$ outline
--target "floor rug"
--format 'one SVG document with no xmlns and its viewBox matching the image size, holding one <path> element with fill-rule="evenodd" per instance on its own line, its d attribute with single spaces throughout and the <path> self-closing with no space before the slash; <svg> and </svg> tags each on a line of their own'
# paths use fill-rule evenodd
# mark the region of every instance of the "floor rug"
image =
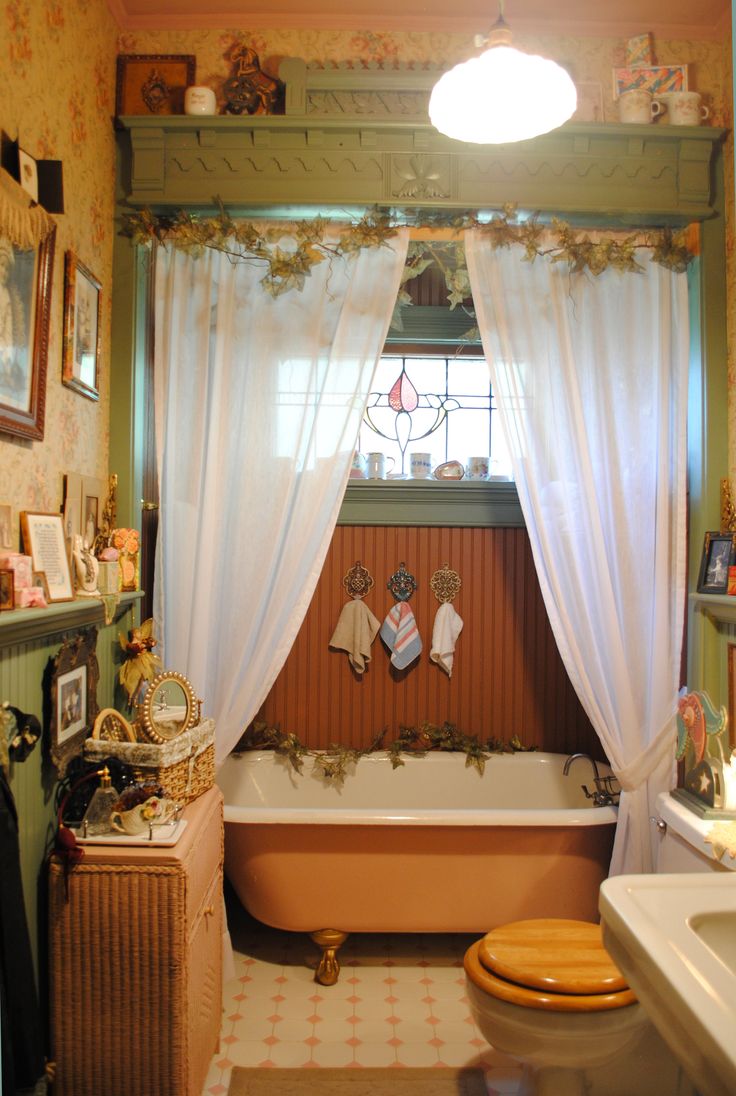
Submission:
<svg viewBox="0 0 736 1096">
<path fill-rule="evenodd" d="M 294 1068 L 251 1068 L 233 1067 L 228 1096 L 438 1096 L 487 1096 L 483 1071 L 478 1069 L 422 1068 L 314 1068 L 305 1070 Z"/>
</svg>

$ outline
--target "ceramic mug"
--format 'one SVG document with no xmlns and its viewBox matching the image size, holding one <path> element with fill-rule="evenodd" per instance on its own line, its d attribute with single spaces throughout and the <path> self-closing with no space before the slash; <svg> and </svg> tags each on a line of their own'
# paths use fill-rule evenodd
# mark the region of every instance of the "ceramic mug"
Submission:
<svg viewBox="0 0 736 1096">
<path fill-rule="evenodd" d="M 621 93 L 619 100 L 619 118 L 622 123 L 628 123 L 645 124 L 650 123 L 666 109 L 659 100 L 654 98 L 650 92 L 644 89 L 632 89 Z"/>
<path fill-rule="evenodd" d="M 150 824 L 161 825 L 171 821 L 178 809 L 178 805 L 172 800 L 153 796 L 129 810 L 123 811 L 116 810 L 111 813 L 111 825 L 114 830 L 134 836 L 147 832 Z"/>
<path fill-rule="evenodd" d="M 488 480 L 490 469 L 490 458 L 487 456 L 475 456 L 468 459 L 466 471 L 467 478 L 471 480 Z"/>
<path fill-rule="evenodd" d="M 368 479 L 382 479 L 386 478 L 386 462 L 390 460 L 390 466 L 389 470 L 394 467 L 395 462 L 393 457 L 387 456 L 381 452 L 367 453 L 367 461 Z"/>
<path fill-rule="evenodd" d="M 671 92 L 662 95 L 668 111 L 669 122 L 674 125 L 699 125 L 709 117 L 709 108 L 702 104 L 700 93 L 693 91 L 679 91 Z"/>
<path fill-rule="evenodd" d="M 356 450 L 353 456 L 350 473 L 350 478 L 367 479 L 367 460 L 365 455 Z"/>
<path fill-rule="evenodd" d="M 184 105 L 185 114 L 190 115 L 215 115 L 217 111 L 215 92 L 210 87 L 194 85 L 186 88 L 185 92 Z"/>
<path fill-rule="evenodd" d="M 431 478 L 432 473 L 432 464 L 431 453 L 425 452 L 413 452 L 410 457 L 410 473 L 412 478 L 423 479 Z"/>
</svg>

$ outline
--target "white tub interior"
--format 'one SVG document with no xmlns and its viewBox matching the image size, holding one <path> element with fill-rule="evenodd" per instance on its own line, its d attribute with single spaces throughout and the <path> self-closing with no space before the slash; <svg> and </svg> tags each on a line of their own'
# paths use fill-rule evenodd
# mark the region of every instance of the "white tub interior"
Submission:
<svg viewBox="0 0 736 1096">
<path fill-rule="evenodd" d="M 386 752 L 360 758 L 340 784 L 327 781 L 313 766 L 312 758 L 305 758 L 302 774 L 295 772 L 287 760 L 270 751 L 251 751 L 229 756 L 216 777 L 225 799 L 225 819 L 229 822 L 351 824 L 480 825 L 595 825 L 616 822 L 617 813 L 614 807 L 594 807 L 581 788 L 582 783 L 592 789 L 592 770 L 586 762 L 578 760 L 568 776 L 563 776 L 564 756 L 544 752 L 490 755 L 482 775 L 473 767 L 467 767 L 465 754 L 436 752 L 419 757 L 403 755 L 404 765 L 394 769 Z M 610 772 L 608 766 L 600 764 L 601 775 Z"/>
</svg>

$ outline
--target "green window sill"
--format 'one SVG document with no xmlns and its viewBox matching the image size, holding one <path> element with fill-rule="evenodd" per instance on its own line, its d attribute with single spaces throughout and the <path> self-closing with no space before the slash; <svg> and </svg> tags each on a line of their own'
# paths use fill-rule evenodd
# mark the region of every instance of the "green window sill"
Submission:
<svg viewBox="0 0 736 1096">
<path fill-rule="evenodd" d="M 515 484 L 507 481 L 369 480 L 351 480 L 348 485 L 338 519 L 340 525 L 497 527 L 525 527 Z"/>
</svg>

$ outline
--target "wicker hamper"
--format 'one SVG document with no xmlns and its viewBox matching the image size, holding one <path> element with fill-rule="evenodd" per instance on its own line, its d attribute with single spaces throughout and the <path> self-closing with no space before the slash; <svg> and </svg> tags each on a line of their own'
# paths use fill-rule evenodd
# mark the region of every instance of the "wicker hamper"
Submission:
<svg viewBox="0 0 736 1096">
<path fill-rule="evenodd" d="M 214 721 L 208 718 L 164 745 L 139 742 L 132 743 L 101 739 L 87 739 L 84 746 L 85 760 L 96 762 L 112 757 L 140 771 L 146 779 L 150 779 L 161 785 L 168 797 L 181 804 L 187 804 L 211 788 L 214 783 L 215 768 L 214 745 Z"/>
</svg>

